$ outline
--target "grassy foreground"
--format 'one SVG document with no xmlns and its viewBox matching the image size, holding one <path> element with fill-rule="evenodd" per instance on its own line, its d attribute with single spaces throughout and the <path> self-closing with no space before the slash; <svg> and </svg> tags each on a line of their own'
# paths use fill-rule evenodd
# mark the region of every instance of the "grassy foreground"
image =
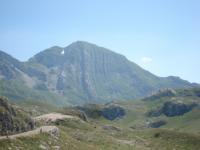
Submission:
<svg viewBox="0 0 200 150">
<path fill-rule="evenodd" d="M 136 130 L 125 128 L 124 129 L 112 126 L 105 128 L 93 122 L 88 123 L 80 120 L 64 120 L 66 121 L 57 122 L 56 124 L 59 128 L 59 135 L 58 137 L 43 133 L 30 137 L 18 138 L 14 140 L 1 140 L 0 143 L 1 147 L 0 148 L 2 150 L 17 150 L 15 149 L 24 150 L 35 150 L 48 149 L 53 150 L 57 149 L 64 150 L 135 150 L 170 150 L 174 149 L 179 150 L 197 150 L 200 146 L 200 136 L 198 135 L 191 134 L 179 132 L 163 129 L 152 129 Z"/>
</svg>

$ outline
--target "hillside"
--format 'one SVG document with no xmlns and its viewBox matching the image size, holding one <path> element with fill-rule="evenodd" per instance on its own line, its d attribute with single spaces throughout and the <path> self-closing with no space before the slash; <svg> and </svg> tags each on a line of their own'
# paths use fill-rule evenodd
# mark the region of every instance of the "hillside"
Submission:
<svg viewBox="0 0 200 150">
<path fill-rule="evenodd" d="M 45 50 L 35 55 L 26 62 L 21 62 L 2 52 L 0 52 L 2 59 L 0 59 L 1 68 L 0 69 L 0 84 L 1 90 L 0 94 L 7 96 L 14 100 L 34 100 L 47 102 L 58 105 L 69 104 L 82 104 L 92 102 L 105 103 L 114 100 L 130 100 L 144 97 L 160 89 L 167 88 L 183 88 L 197 86 L 196 84 L 192 84 L 177 77 L 170 76 L 165 78 L 156 76 L 138 66 L 138 65 L 130 61 L 125 57 L 110 50 L 90 43 L 77 41 L 64 48 L 55 46 Z M 23 88 L 27 92 L 21 92 Z"/>
<path fill-rule="evenodd" d="M 128 150 L 132 149 L 137 150 L 170 150 L 174 149 L 179 150 L 189 150 L 198 149 L 200 145 L 199 110 L 200 99 L 199 95 L 200 89 L 194 88 L 196 89 L 183 89 L 175 90 L 169 89 L 160 91 L 154 95 L 138 101 L 114 103 L 110 103 L 103 105 L 92 104 L 79 107 L 67 107 L 59 110 L 59 113 L 50 113 L 35 117 L 34 117 L 37 122 L 38 127 L 34 130 L 10 136 L 9 139 L 0 137 L 0 149 L 4 150 L 7 149 L 31 149 L 36 150 L 47 149 L 66 150 L 64 149 L 75 150 Z M 182 114 L 176 114 L 172 117 L 165 114 L 158 115 L 153 117 L 148 115 L 151 110 L 160 110 L 168 102 L 172 102 L 176 107 L 167 108 L 168 110 L 172 110 L 172 112 L 182 110 L 182 105 L 198 104 L 190 110 Z M 156 127 L 150 126 L 153 122 L 157 122 L 160 120 L 165 120 L 166 124 L 164 126 Z"/>
<path fill-rule="evenodd" d="M 171 90 L 173 89 L 162 90 L 150 96 L 143 99 L 129 102 L 119 102 L 118 104 L 126 110 L 126 115 L 121 119 L 115 121 L 114 124 L 119 125 L 123 127 L 130 127 L 137 130 L 141 129 L 152 128 L 160 128 L 173 130 L 192 133 L 196 133 L 200 131 L 199 125 L 200 125 L 199 115 L 200 113 L 200 96 L 199 98 L 200 88 L 193 88 L 191 89 L 183 89 Z"/>
</svg>

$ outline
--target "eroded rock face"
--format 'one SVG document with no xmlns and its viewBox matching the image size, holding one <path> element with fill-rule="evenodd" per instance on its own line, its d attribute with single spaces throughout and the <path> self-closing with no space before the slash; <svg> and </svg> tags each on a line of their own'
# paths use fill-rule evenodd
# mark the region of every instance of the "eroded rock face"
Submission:
<svg viewBox="0 0 200 150">
<path fill-rule="evenodd" d="M 22 132 L 27 131 L 33 129 L 35 125 L 33 120 L 27 116 L 24 112 L 17 110 L 11 105 L 7 102 L 6 98 L 0 97 L 0 135 L 7 135 Z"/>
<path fill-rule="evenodd" d="M 124 108 L 120 106 L 114 104 L 108 105 L 103 105 L 89 104 L 89 105 L 82 107 L 78 107 L 78 109 L 84 112 L 85 112 L 86 115 L 91 118 L 98 118 L 102 116 L 107 119 L 110 120 L 115 120 L 115 119 L 123 117 L 126 113 Z"/>
<path fill-rule="evenodd" d="M 149 111 L 148 113 L 147 111 L 147 116 L 150 117 L 157 117 L 161 115 L 162 113 L 162 109 L 157 108 L 159 109 Z"/>
<path fill-rule="evenodd" d="M 168 88 L 169 89 L 163 89 L 162 91 L 162 89 L 152 95 L 147 97 L 142 100 L 146 101 L 154 101 L 164 97 L 172 97 L 176 95 L 176 91 L 172 89 Z"/>
<path fill-rule="evenodd" d="M 115 105 L 111 106 L 110 106 L 103 109 L 101 113 L 103 117 L 104 117 L 109 120 L 114 120 L 114 119 L 123 117 L 125 115 L 125 111 L 122 107 L 118 106 L 113 106 Z"/>
<path fill-rule="evenodd" d="M 195 103 L 187 104 L 174 102 L 168 101 L 170 102 L 165 102 L 163 106 L 161 106 L 163 107 L 159 109 L 159 107 L 157 110 L 153 110 L 147 113 L 148 116 L 153 117 L 157 117 L 163 114 L 168 117 L 179 116 L 180 116 L 192 110 L 193 108 L 198 106 L 199 105 Z"/>
<path fill-rule="evenodd" d="M 161 78 L 156 76 L 143 69 L 123 56 L 107 49 L 87 42 L 77 41 L 66 47 L 53 46 L 37 54 L 26 62 L 21 62 L 2 51 L 0 51 L 0 78 L 5 80 L 0 80 L 1 88 L 0 93 L 3 95 L 8 96 L 14 100 L 18 100 L 20 101 L 29 99 L 34 101 L 36 99 L 43 102 L 49 102 L 57 106 L 58 105 L 66 104 L 81 105 L 87 103 L 106 103 L 115 100 L 130 100 L 146 96 L 160 89 L 172 88 L 193 87 L 199 86 L 190 83 L 177 77 L 169 76 L 171 77 Z M 152 97 L 149 99 L 159 98 L 159 96 L 169 96 L 174 95 L 173 90 L 159 93 L 158 97 Z"/>
<path fill-rule="evenodd" d="M 178 116 L 182 115 L 190 111 L 195 107 L 198 105 L 194 103 L 190 104 L 178 103 L 169 102 L 166 102 L 163 107 L 162 109 L 162 113 L 169 117 Z"/>
</svg>

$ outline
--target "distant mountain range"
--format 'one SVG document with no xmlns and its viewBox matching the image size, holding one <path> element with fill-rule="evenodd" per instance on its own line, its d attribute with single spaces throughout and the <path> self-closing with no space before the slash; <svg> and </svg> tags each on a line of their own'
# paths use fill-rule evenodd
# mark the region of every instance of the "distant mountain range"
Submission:
<svg viewBox="0 0 200 150">
<path fill-rule="evenodd" d="M 0 95 L 6 96 L 15 101 L 23 101 L 27 100 L 36 101 L 41 101 L 58 105 L 71 104 L 80 104 L 94 102 L 102 103 L 117 100 L 131 100 L 144 97 L 160 89 L 167 88 L 186 88 L 198 86 L 197 84 L 193 84 L 189 82 L 173 76 L 167 77 L 158 77 L 140 67 L 123 56 L 105 48 L 87 42 L 77 41 L 64 48 L 56 46 L 47 49 L 37 54 L 25 62 L 21 62 L 2 51 L 0 51 Z"/>
</svg>

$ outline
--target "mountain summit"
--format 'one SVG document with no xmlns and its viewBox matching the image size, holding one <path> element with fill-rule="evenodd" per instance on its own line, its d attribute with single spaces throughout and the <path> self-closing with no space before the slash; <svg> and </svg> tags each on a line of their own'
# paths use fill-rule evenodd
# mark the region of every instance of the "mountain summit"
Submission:
<svg viewBox="0 0 200 150">
<path fill-rule="evenodd" d="M 154 75 L 138 66 L 138 65 L 130 61 L 124 56 L 102 47 L 87 42 L 77 41 L 64 48 L 56 46 L 47 49 L 37 54 L 24 63 L 25 69 L 21 70 L 21 74 L 26 75 L 26 80 L 22 78 L 23 82 L 22 83 L 32 89 L 39 91 L 47 91 L 51 93 L 56 94 L 64 98 L 68 102 L 78 104 L 88 102 L 106 102 L 114 100 L 131 100 L 137 98 L 146 96 L 162 88 L 174 88 L 191 87 L 194 85 L 177 77 L 170 77 L 162 78 Z M 0 76 L 2 75 L 2 67 L 1 69 Z"/>
</svg>

